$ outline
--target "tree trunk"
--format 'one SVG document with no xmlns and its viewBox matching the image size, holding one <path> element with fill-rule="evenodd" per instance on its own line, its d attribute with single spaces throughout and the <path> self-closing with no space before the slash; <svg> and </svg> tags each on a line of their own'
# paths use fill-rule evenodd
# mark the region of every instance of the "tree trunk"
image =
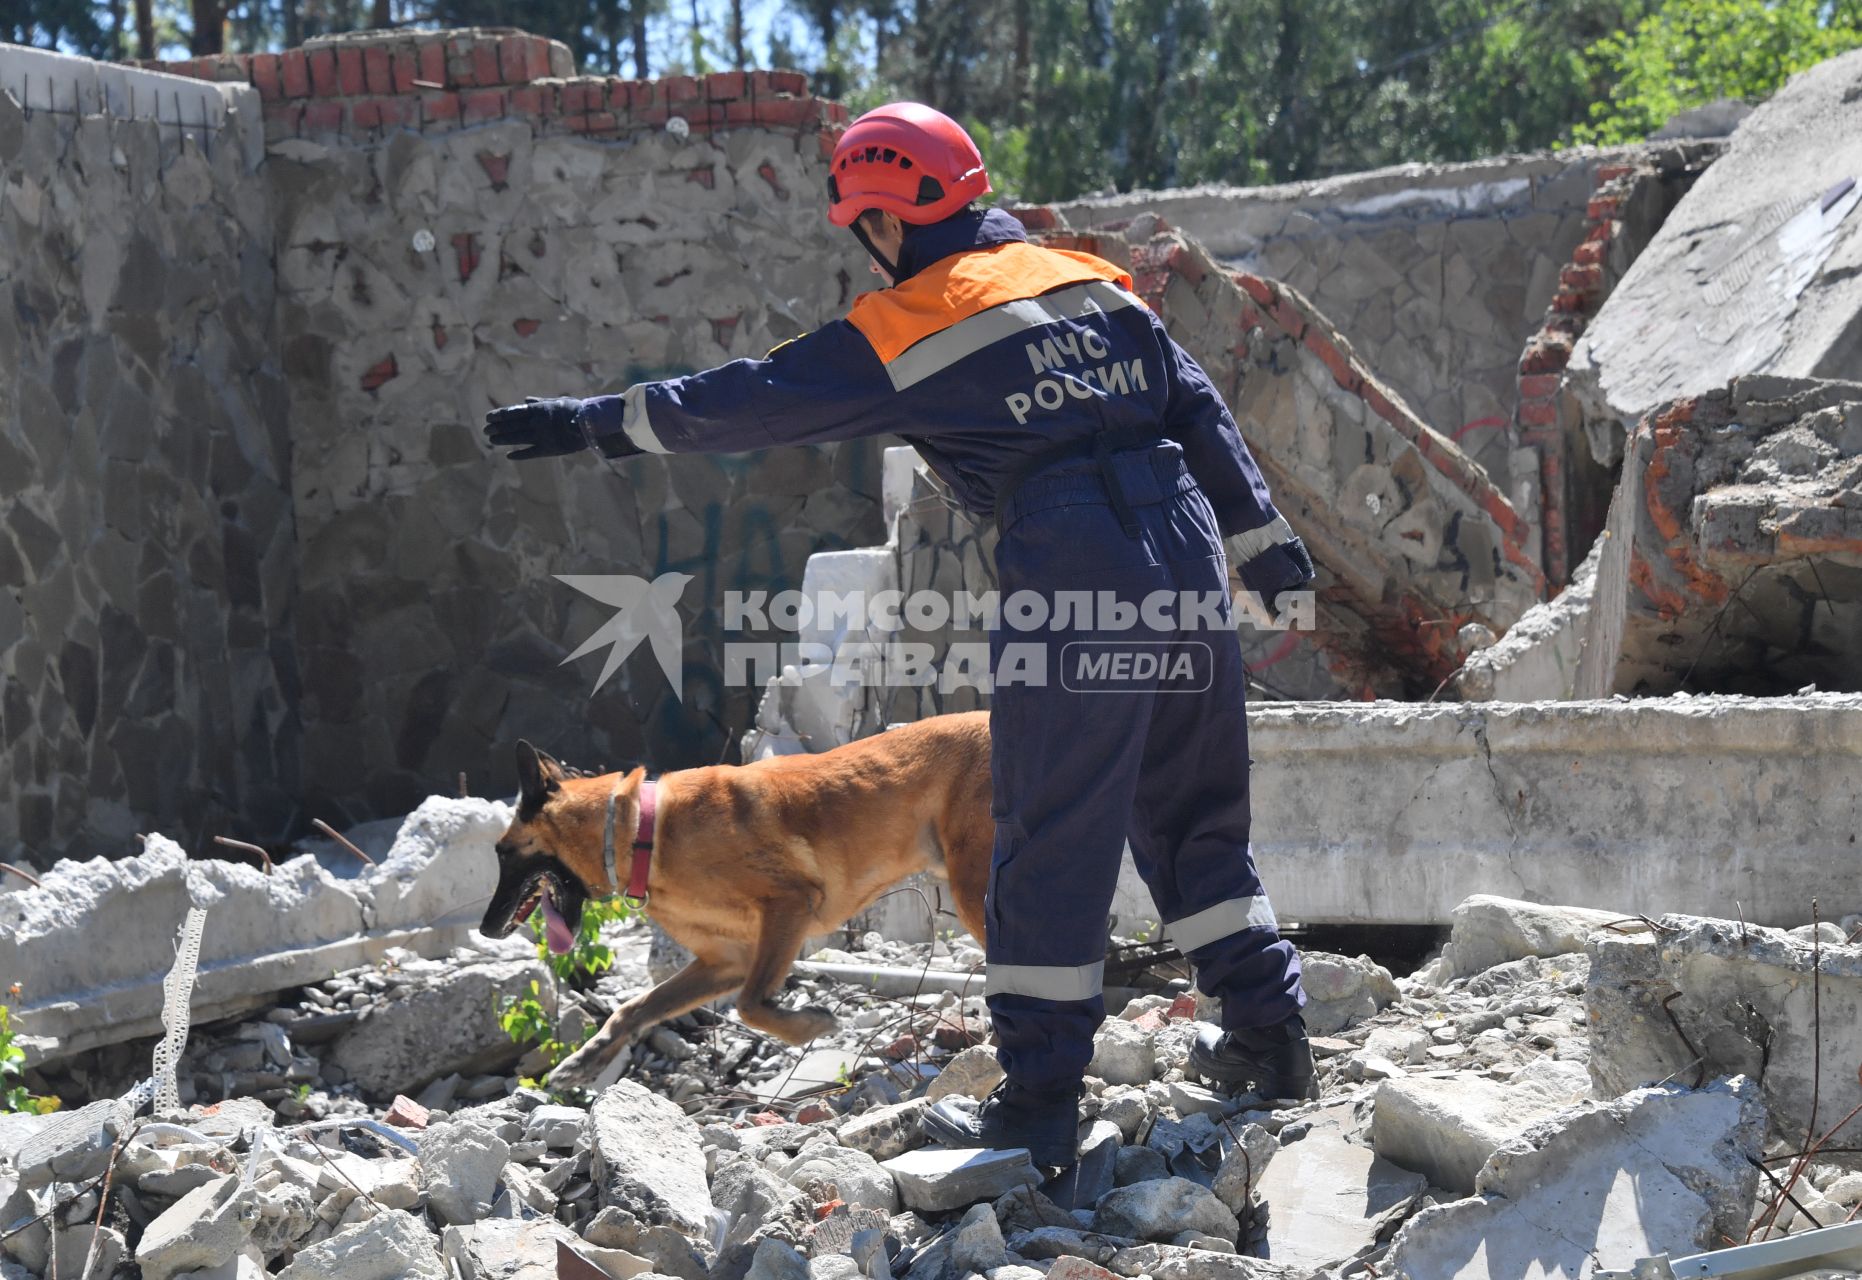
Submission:
<svg viewBox="0 0 1862 1280">
<path fill-rule="evenodd" d="M 734 68 L 740 72 L 745 69 L 749 61 L 746 50 L 744 0 L 731 0 L 731 34 Z"/>
<path fill-rule="evenodd" d="M 370 25 L 373 29 L 383 29 L 393 26 L 391 7 L 391 0 L 373 0 L 373 4 Z"/>
<path fill-rule="evenodd" d="M 193 30 L 190 41 L 190 51 L 195 56 L 218 54 L 223 51 L 223 13 L 220 0 L 192 0 Z"/>
<path fill-rule="evenodd" d="M 138 46 L 138 57 L 143 60 L 154 60 L 157 56 L 152 9 L 153 0 L 135 0 L 135 9 Z"/>
<path fill-rule="evenodd" d="M 298 4 L 298 0 L 283 0 L 282 4 L 285 48 L 298 48 L 302 43 L 302 30 Z"/>
<path fill-rule="evenodd" d="M 650 78 L 650 67 L 647 34 L 647 0 L 631 0 L 630 13 L 632 24 L 632 40 L 636 79 L 645 80 Z"/>
<path fill-rule="evenodd" d="M 109 7 L 111 22 L 109 56 L 110 60 L 119 61 L 125 57 L 126 51 L 124 38 L 125 12 L 123 0 L 111 0 Z"/>
</svg>

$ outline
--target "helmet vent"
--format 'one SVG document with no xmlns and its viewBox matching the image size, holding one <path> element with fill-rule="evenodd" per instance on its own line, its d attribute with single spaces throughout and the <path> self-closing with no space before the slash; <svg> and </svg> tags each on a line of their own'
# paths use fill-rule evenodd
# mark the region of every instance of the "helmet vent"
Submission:
<svg viewBox="0 0 1862 1280">
<path fill-rule="evenodd" d="M 922 205 L 934 203 L 944 198 L 945 190 L 941 184 L 929 176 L 921 177 L 915 204 Z"/>
</svg>

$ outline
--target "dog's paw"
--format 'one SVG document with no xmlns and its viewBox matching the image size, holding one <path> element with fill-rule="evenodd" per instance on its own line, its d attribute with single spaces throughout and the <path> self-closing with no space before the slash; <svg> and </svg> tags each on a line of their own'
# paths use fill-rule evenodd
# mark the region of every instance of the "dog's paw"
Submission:
<svg viewBox="0 0 1862 1280">
<path fill-rule="evenodd" d="M 548 1074 L 545 1081 L 547 1088 L 554 1091 L 592 1090 L 613 1082 L 625 1064 L 626 1050 L 597 1036 L 567 1057 Z"/>
<path fill-rule="evenodd" d="M 799 1034 L 798 1043 L 804 1042 L 830 1034 L 839 1028 L 838 1019 L 825 1008 L 818 1006 L 805 1006 L 795 1012 L 795 1025 Z"/>
</svg>

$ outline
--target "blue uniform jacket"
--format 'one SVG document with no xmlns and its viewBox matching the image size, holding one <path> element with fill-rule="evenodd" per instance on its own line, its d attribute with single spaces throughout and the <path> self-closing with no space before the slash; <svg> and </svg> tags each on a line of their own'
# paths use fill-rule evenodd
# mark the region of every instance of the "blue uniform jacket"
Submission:
<svg viewBox="0 0 1862 1280">
<path fill-rule="evenodd" d="M 1075 444 L 1079 458 L 1091 457 L 1093 436 L 1108 428 L 1176 441 L 1217 516 L 1229 556 L 1244 585 L 1271 602 L 1275 592 L 1302 586 L 1312 577 L 1310 557 L 1271 501 L 1268 489 L 1226 406 L 1198 363 L 1171 338 L 1119 269 L 1093 256 L 1031 246 L 1018 222 L 1000 211 L 971 210 L 940 223 L 908 229 L 898 284 L 859 297 L 849 316 L 780 346 L 762 360 L 741 359 L 695 375 L 648 383 L 586 402 L 584 421 L 606 452 L 740 452 L 892 433 L 912 444 L 970 512 L 988 518 L 1004 481 Z"/>
</svg>

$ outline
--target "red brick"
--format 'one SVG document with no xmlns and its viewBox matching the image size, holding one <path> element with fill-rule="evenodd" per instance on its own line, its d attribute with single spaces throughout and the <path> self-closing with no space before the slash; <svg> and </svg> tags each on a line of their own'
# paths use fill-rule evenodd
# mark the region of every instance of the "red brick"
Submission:
<svg viewBox="0 0 1862 1280">
<path fill-rule="evenodd" d="M 1601 268 L 1596 266 L 1571 265 L 1563 268 L 1560 275 L 1560 284 L 1569 289 L 1588 292 L 1600 289 L 1603 283 Z"/>
<path fill-rule="evenodd" d="M 281 77 L 281 57 L 274 54 L 260 54 L 253 57 L 250 66 L 251 82 L 263 101 L 273 101 L 283 96 Z"/>
<path fill-rule="evenodd" d="M 1269 314 L 1288 334 L 1296 339 L 1303 338 L 1307 323 L 1297 310 L 1283 297 L 1277 297 L 1267 309 Z"/>
<path fill-rule="evenodd" d="M 659 83 L 664 102 L 670 106 L 701 101 L 704 97 L 700 90 L 699 83 L 695 77 L 681 75 L 663 78 Z"/>
<path fill-rule="evenodd" d="M 714 122 L 726 125 L 743 125 L 757 123 L 759 102 L 751 97 L 727 101 L 715 101 L 710 105 Z"/>
<path fill-rule="evenodd" d="M 546 37 L 533 36 L 528 38 L 528 66 L 526 81 L 551 77 L 551 40 Z"/>
<path fill-rule="evenodd" d="M 1177 996 L 1167 1010 L 1167 1016 L 1173 1020 L 1184 1019 L 1194 1019 L 1196 1012 L 1196 1001 L 1193 996 L 1185 994 Z"/>
<path fill-rule="evenodd" d="M 773 92 L 805 97 L 808 92 L 808 80 L 805 74 L 795 71 L 776 70 L 768 73 L 768 83 Z"/>
<path fill-rule="evenodd" d="M 837 1114 L 831 1107 L 819 1102 L 810 1102 L 801 1107 L 795 1114 L 795 1122 L 803 1124 L 816 1124 L 835 1119 Z"/>
<path fill-rule="evenodd" d="M 838 102 L 828 102 L 822 104 L 827 119 L 831 124 L 844 125 L 850 121 L 850 112 L 845 104 Z"/>
<path fill-rule="evenodd" d="M 305 104 L 301 101 L 286 100 L 262 105 L 262 111 L 267 129 L 268 140 L 286 136 L 297 136 L 301 131 L 303 110 Z"/>
<path fill-rule="evenodd" d="M 1395 425 L 1405 416 L 1389 398 L 1383 388 L 1372 382 L 1367 381 L 1362 386 L 1359 393 L 1368 408 L 1380 418 Z"/>
<path fill-rule="evenodd" d="M 1602 265 L 1607 255 L 1608 245 L 1602 240 L 1587 240 L 1577 246 L 1573 253 L 1573 262 L 1580 265 Z"/>
<path fill-rule="evenodd" d="M 373 95 L 387 95 L 395 92 L 391 54 L 387 46 L 373 45 L 362 50 L 365 91 Z"/>
<path fill-rule="evenodd" d="M 359 47 L 345 46 L 336 50 L 338 85 L 343 96 L 359 96 L 367 91 L 362 51 Z"/>
<path fill-rule="evenodd" d="M 482 151 L 477 154 L 476 158 L 488 177 L 494 190 L 503 190 L 505 186 L 510 156 Z"/>
<path fill-rule="evenodd" d="M 1561 379 L 1557 374 L 1541 374 L 1522 375 L 1518 382 L 1518 393 L 1523 398 L 1545 397 L 1555 395 L 1560 387 Z"/>
<path fill-rule="evenodd" d="M 318 134 L 341 133 L 343 126 L 346 106 L 339 100 L 316 100 L 306 103 L 303 119 L 304 130 L 314 135 Z"/>
<path fill-rule="evenodd" d="M 631 82 L 620 79 L 611 79 L 606 83 L 605 98 L 607 108 L 619 114 L 624 114 L 630 111 L 632 104 L 632 89 Z"/>
<path fill-rule="evenodd" d="M 417 58 L 417 78 L 426 84 L 444 87 L 447 83 L 446 59 L 443 40 L 431 39 L 419 43 Z"/>
<path fill-rule="evenodd" d="M 1595 182 L 1600 185 L 1628 175 L 1634 172 L 1633 167 L 1627 164 L 1611 164 L 1600 166 L 1597 170 L 1595 176 Z"/>
<path fill-rule="evenodd" d="M 361 389 L 371 392 L 375 391 L 398 375 L 398 369 L 394 355 L 390 355 L 369 368 L 362 376 L 360 380 Z"/>
<path fill-rule="evenodd" d="M 1587 217 L 1594 223 L 1614 218 L 1623 201 L 1622 197 L 1610 195 L 1595 197 L 1588 202 L 1586 210 Z"/>
<path fill-rule="evenodd" d="M 1199 286 L 1207 275 L 1194 255 L 1187 250 L 1180 247 L 1172 252 L 1167 264 L 1171 270 L 1194 286 Z"/>
<path fill-rule="evenodd" d="M 1271 306 L 1275 298 L 1275 291 L 1268 282 L 1255 275 L 1244 272 L 1236 272 L 1233 278 L 1255 302 L 1264 307 Z"/>
<path fill-rule="evenodd" d="M 541 328 L 541 321 L 530 318 L 518 318 L 513 321 L 513 329 L 520 336 L 525 337 L 532 336 Z"/>
<path fill-rule="evenodd" d="M 1584 242 L 1599 242 L 1612 240 L 1621 223 L 1611 220 L 1591 225 L 1584 238 Z"/>
<path fill-rule="evenodd" d="M 1330 339 L 1316 327 L 1306 331 L 1302 343 L 1317 355 L 1339 385 L 1349 391 L 1355 391 L 1362 385 L 1362 380 L 1345 356 Z"/>
<path fill-rule="evenodd" d="M 1536 342 L 1527 348 L 1520 365 L 1521 373 L 1553 373 L 1561 371 L 1567 366 L 1571 352 L 1569 347 L 1561 344 Z"/>
<path fill-rule="evenodd" d="M 290 50 L 280 55 L 280 81 L 283 94 L 287 97 L 307 97 L 311 90 L 307 56 L 302 50 Z"/>
<path fill-rule="evenodd" d="M 508 108 L 513 115 L 540 116 L 544 114 L 543 105 L 544 91 L 534 86 L 527 85 L 511 88 L 508 93 Z"/>
<path fill-rule="evenodd" d="M 501 118 L 505 114 L 506 98 L 505 91 L 499 88 L 489 88 L 460 94 L 460 114 L 462 122 L 466 124 L 480 123 Z"/>
<path fill-rule="evenodd" d="M 415 81 L 418 77 L 418 53 L 412 49 L 397 49 L 391 53 L 391 92 L 399 94 L 411 94 L 415 89 Z"/>
<path fill-rule="evenodd" d="M 758 1127 L 770 1127 L 785 1123 L 784 1117 L 773 1111 L 766 1110 L 750 1115 L 748 1119 L 752 1125 Z"/>
<path fill-rule="evenodd" d="M 802 129 L 818 124 L 822 117 L 822 105 L 818 100 L 810 98 L 776 98 L 756 101 L 756 121 L 767 126 Z"/>
<path fill-rule="evenodd" d="M 746 80 L 745 73 L 737 71 L 712 74 L 706 77 L 704 83 L 704 96 L 713 101 L 737 99 L 743 97 L 746 91 Z"/>
<path fill-rule="evenodd" d="M 573 132 L 584 134 L 612 133 L 618 129 L 620 123 L 614 113 L 606 111 L 595 111 L 565 117 L 565 122 Z"/>
<path fill-rule="evenodd" d="M 417 125 L 416 104 L 413 99 L 390 95 L 358 102 L 352 107 L 352 122 L 358 129 L 372 127 L 383 130 Z"/>
<path fill-rule="evenodd" d="M 776 170 L 770 162 L 764 161 L 757 169 L 758 176 L 764 180 L 778 198 L 787 199 L 789 192 L 781 182 Z"/>
<path fill-rule="evenodd" d="M 398 1127 L 420 1129 L 426 1128 L 430 1119 L 429 1109 L 404 1095 L 397 1095 L 384 1117 L 385 1122 Z"/>
<path fill-rule="evenodd" d="M 460 116 L 460 96 L 452 93 L 424 93 L 417 100 L 419 107 L 419 119 L 422 124 L 456 122 Z"/>
<path fill-rule="evenodd" d="M 497 42 L 496 51 L 501 82 L 507 84 L 521 84 L 528 80 L 528 37 L 522 34 L 514 34 L 502 37 Z"/>
<path fill-rule="evenodd" d="M 1518 410 L 1518 421 L 1525 426 L 1548 427 L 1557 425 L 1559 420 L 1557 401 L 1553 399 L 1521 399 Z"/>
<path fill-rule="evenodd" d="M 1566 289 L 1560 289 L 1552 299 L 1551 306 L 1554 311 L 1569 313 L 1575 313 L 1587 310 L 1589 300 L 1584 296 Z"/>
<path fill-rule="evenodd" d="M 311 92 L 314 96 L 325 97 L 338 95 L 340 91 L 334 51 L 328 48 L 310 50 L 308 54 L 310 74 Z"/>
<path fill-rule="evenodd" d="M 470 62 L 473 84 L 480 88 L 495 87 L 502 81 L 499 65 L 498 44 L 491 40 L 479 40 L 472 43 L 470 50 Z"/>
<path fill-rule="evenodd" d="M 359 132 L 367 130 L 379 130 L 382 126 L 378 100 L 364 100 L 354 103 L 351 109 L 351 117 L 354 129 Z"/>
</svg>

